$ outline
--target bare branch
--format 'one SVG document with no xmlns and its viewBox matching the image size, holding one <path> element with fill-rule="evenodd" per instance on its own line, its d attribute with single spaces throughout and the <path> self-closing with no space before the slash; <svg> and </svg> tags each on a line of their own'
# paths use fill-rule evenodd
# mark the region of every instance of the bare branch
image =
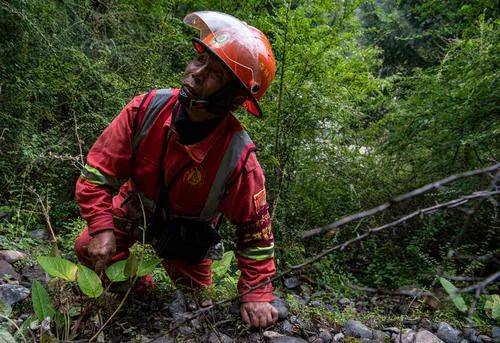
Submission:
<svg viewBox="0 0 500 343">
<path fill-rule="evenodd" d="M 406 289 L 390 290 L 377 288 L 373 288 L 361 286 L 350 284 L 347 286 L 353 289 L 364 292 L 371 293 L 390 295 L 416 297 L 429 296 L 435 298 L 435 295 L 431 292 L 426 291 L 414 288 L 415 289 L 411 289 L 405 290 Z"/>
<path fill-rule="evenodd" d="M 440 204 L 436 205 L 413 212 L 390 223 L 377 227 L 368 229 L 366 232 L 342 243 L 326 249 L 320 253 L 305 260 L 301 263 L 290 267 L 284 271 L 254 286 L 247 288 L 247 290 L 236 296 L 223 300 L 217 302 L 210 306 L 200 309 L 173 326 L 167 331 L 156 337 L 160 337 L 173 331 L 179 327 L 184 323 L 198 317 L 203 314 L 218 306 L 229 303 L 251 292 L 285 276 L 293 273 L 302 268 L 315 262 L 337 250 L 343 251 L 347 247 L 364 239 L 370 235 L 381 231 L 387 228 L 392 227 L 420 214 L 434 214 L 438 209 L 447 208 L 457 204 L 498 194 L 500 194 L 500 191 L 491 192 L 485 191 L 480 191 L 469 195 Z M 414 292 L 411 296 L 416 296 L 431 295 L 426 293 L 419 294 Z"/>
<path fill-rule="evenodd" d="M 481 290 L 485 288 L 489 285 L 496 281 L 500 276 L 500 271 L 497 271 L 497 272 L 484 279 L 484 280 L 478 283 L 458 290 L 459 293 L 464 293 L 476 290 L 478 289 Z"/>
<path fill-rule="evenodd" d="M 440 180 L 423 186 L 412 191 L 399 196 L 394 197 L 387 202 L 371 209 L 347 216 L 335 222 L 322 227 L 307 231 L 302 234 L 302 239 L 306 239 L 326 232 L 344 225 L 351 222 L 379 213 L 389 208 L 395 204 L 402 202 L 432 190 L 438 189 L 444 185 L 463 178 L 494 172 L 500 169 L 500 163 L 488 167 L 453 175 L 452 175 Z"/>
</svg>

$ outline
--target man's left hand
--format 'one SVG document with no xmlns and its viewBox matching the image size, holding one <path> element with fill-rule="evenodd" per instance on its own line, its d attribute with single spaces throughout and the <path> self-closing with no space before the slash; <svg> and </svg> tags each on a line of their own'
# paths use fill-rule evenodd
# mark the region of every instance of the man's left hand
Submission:
<svg viewBox="0 0 500 343">
<path fill-rule="evenodd" d="M 248 302 L 242 304 L 240 309 L 242 320 L 244 321 L 253 327 L 257 327 L 264 328 L 269 326 L 276 322 L 278 318 L 278 313 L 277 309 L 268 302 Z"/>
</svg>

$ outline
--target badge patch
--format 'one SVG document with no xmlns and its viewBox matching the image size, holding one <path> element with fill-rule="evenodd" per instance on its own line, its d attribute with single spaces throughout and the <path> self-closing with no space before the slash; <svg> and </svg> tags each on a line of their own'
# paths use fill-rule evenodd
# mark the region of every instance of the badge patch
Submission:
<svg viewBox="0 0 500 343">
<path fill-rule="evenodd" d="M 202 186 L 204 182 L 205 178 L 205 172 L 202 167 L 197 166 L 190 169 L 185 172 L 183 176 L 183 182 L 188 184 L 192 187 L 194 188 L 198 188 Z"/>
<path fill-rule="evenodd" d="M 267 202 L 266 201 L 266 193 L 265 188 L 253 195 L 254 204 L 257 212 L 265 206 Z"/>
<path fill-rule="evenodd" d="M 211 43 L 214 47 L 219 48 L 225 44 L 229 39 L 230 38 L 230 34 L 226 32 L 216 35 L 213 36 Z"/>
</svg>

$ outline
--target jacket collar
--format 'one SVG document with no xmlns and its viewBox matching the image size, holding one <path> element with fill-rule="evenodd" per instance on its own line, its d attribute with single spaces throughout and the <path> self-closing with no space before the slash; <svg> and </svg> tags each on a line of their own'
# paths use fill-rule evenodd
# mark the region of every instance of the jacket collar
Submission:
<svg viewBox="0 0 500 343">
<path fill-rule="evenodd" d="M 206 138 L 196 143 L 189 145 L 181 145 L 178 141 L 179 137 L 173 125 L 175 121 L 175 117 L 180 109 L 180 104 L 177 100 L 172 110 L 172 113 L 165 120 L 164 126 L 172 130 L 172 140 L 181 147 L 184 148 L 187 153 L 194 162 L 201 163 L 205 158 L 208 153 L 213 147 L 228 131 L 232 114 L 228 114 L 209 134 Z"/>
</svg>

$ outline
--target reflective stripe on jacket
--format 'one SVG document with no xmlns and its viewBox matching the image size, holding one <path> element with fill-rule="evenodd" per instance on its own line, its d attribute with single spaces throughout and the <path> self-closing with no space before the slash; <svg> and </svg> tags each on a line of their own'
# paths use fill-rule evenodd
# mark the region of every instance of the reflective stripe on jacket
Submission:
<svg viewBox="0 0 500 343">
<path fill-rule="evenodd" d="M 160 167 L 165 169 L 165 181 L 169 190 L 169 211 L 172 215 L 209 219 L 221 211 L 237 228 L 238 265 L 242 273 L 239 284 L 240 293 L 274 274 L 273 239 L 266 198 L 263 172 L 253 151 L 255 146 L 234 116 L 229 114 L 203 141 L 188 146 L 179 144 L 177 133 L 172 129 L 165 159 L 161 161 L 161 151 L 166 134 L 173 123 L 172 114 L 177 102 L 178 90 L 174 88 L 166 101 L 162 90 L 154 90 L 146 95 L 135 97 L 102 133 L 88 153 L 87 163 L 77 184 L 76 195 L 82 215 L 87 222 L 92 235 L 109 228 L 114 228 L 113 215 L 136 220 L 143 217 L 138 197 L 130 195 L 136 192 L 140 195 L 148 217 L 153 214 L 160 187 Z M 257 289 L 244 297 L 243 301 L 268 301 L 272 299 L 272 285 Z M 144 116 L 153 109 L 154 116 Z"/>
</svg>

